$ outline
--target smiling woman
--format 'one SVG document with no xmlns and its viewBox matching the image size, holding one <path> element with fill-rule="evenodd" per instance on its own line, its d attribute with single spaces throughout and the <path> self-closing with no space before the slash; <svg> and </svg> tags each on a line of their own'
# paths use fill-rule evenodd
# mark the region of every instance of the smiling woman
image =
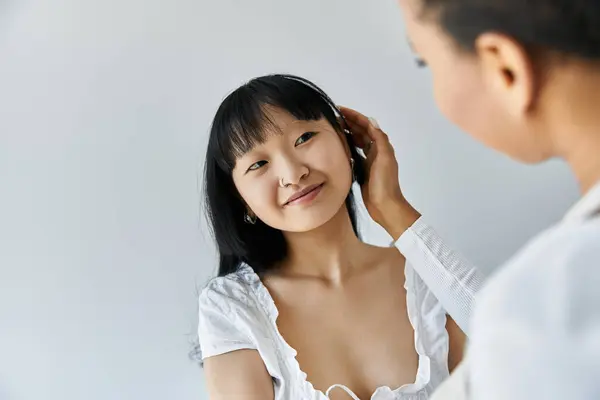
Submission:
<svg viewBox="0 0 600 400">
<path fill-rule="evenodd" d="M 282 232 L 311 229 L 311 219 L 330 219 L 332 210 L 337 211 L 345 204 L 354 232 L 358 234 L 353 195 L 350 189 L 352 180 L 351 161 L 362 159 L 348 134 L 340 126 L 332 100 L 320 89 L 302 78 L 284 75 L 274 75 L 256 79 L 236 90 L 224 100 L 215 116 L 208 145 L 205 168 L 205 190 L 209 216 L 220 252 L 219 275 L 223 276 L 236 271 L 242 261 L 250 265 L 258 273 L 266 272 L 285 259 L 288 251 Z M 323 184 L 329 180 L 327 190 L 336 200 L 323 202 L 330 207 L 311 209 L 300 214 L 297 210 L 280 207 L 275 203 L 283 203 L 297 192 L 313 184 Z M 359 184 L 363 183 L 365 174 L 363 162 L 355 162 L 353 169 L 354 177 Z M 319 164 L 308 172 L 306 156 Z M 256 221 L 249 225 L 244 221 Z M 315 214 L 325 213 L 320 217 Z"/>
<path fill-rule="evenodd" d="M 445 245 L 404 199 L 398 186 L 397 166 L 389 140 L 376 124 L 353 110 L 338 108 L 323 91 L 307 80 L 286 74 L 256 78 L 232 93 L 223 102 L 215 115 L 207 152 L 205 176 L 207 208 L 220 255 L 219 276 L 210 282 L 199 297 L 199 339 L 211 399 L 317 399 L 370 398 L 374 400 L 426 399 L 461 358 L 464 334 L 452 320 L 445 317 L 448 311 L 465 330 L 473 294 L 481 282 L 476 272 Z M 352 189 L 353 182 L 359 183 L 369 214 L 382 225 L 392 218 L 404 228 L 388 232 L 398 240 L 395 247 L 379 248 L 360 241 Z M 452 290 L 433 291 L 426 287 L 411 265 L 444 281 Z M 390 193 L 400 207 L 386 210 L 381 200 L 381 193 Z"/>
</svg>

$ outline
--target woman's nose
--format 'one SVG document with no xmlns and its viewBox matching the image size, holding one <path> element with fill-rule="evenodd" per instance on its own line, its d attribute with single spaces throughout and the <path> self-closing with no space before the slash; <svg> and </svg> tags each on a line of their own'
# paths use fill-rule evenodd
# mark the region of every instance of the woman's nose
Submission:
<svg viewBox="0 0 600 400">
<path fill-rule="evenodd" d="M 310 170 L 307 165 L 299 160 L 291 159 L 287 159 L 282 164 L 282 172 L 280 176 L 281 185 L 285 187 L 292 185 L 299 185 L 302 181 L 304 179 L 309 176 Z"/>
</svg>

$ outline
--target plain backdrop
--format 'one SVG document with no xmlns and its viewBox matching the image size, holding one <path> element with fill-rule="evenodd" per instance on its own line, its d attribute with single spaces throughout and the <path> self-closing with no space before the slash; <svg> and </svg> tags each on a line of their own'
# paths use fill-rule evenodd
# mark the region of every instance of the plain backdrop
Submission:
<svg viewBox="0 0 600 400">
<path fill-rule="evenodd" d="M 251 77 L 272 72 L 294 73 L 316 81 L 338 102 L 373 116 L 391 136 L 399 158 L 402 184 L 407 196 L 446 238 L 488 274 L 537 231 L 556 221 L 577 197 L 577 188 L 565 166 L 557 162 L 535 167 L 521 166 L 486 149 L 455 128 L 439 114 L 432 99 L 430 73 L 417 68 L 407 45 L 403 25 L 394 0 L 211 0 L 72 0 L 34 1 L 0 0 L 0 400 L 113 400 L 206 399 L 202 370 L 188 358 L 196 326 L 196 293 L 215 271 L 215 251 L 201 214 L 201 168 L 211 118 L 225 95 Z M 364 223 L 366 239 L 379 244 L 389 240 L 378 227 Z"/>
</svg>

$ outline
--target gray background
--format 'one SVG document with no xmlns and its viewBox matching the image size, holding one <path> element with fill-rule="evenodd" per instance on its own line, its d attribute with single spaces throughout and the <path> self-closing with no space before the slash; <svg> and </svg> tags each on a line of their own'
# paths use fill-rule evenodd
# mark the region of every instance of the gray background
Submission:
<svg viewBox="0 0 600 400">
<path fill-rule="evenodd" d="M 432 101 L 429 71 L 417 69 L 409 51 L 399 13 L 393 0 L 218 1 L 188 0 L 80 0 L 26 1 L 0 1 L 0 400 L 204 399 L 202 371 L 187 358 L 194 332 L 196 291 L 215 270 L 215 252 L 200 214 L 199 173 L 211 118 L 223 96 L 247 79 L 268 72 L 290 72 L 312 79 L 338 102 L 376 117 L 391 136 L 399 157 L 402 184 L 408 197 L 449 241 L 489 273 L 537 231 L 557 220 L 576 197 L 576 186 L 563 164 L 552 163 L 539 167 L 523 167 L 482 147 L 444 120 Z M 367 240 L 383 244 L 388 239 L 379 228 L 365 224 Z"/>
</svg>

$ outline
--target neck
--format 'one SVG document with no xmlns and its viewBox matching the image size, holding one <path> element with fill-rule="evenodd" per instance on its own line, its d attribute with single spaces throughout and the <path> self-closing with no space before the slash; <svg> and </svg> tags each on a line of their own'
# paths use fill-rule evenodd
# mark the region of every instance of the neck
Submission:
<svg viewBox="0 0 600 400">
<path fill-rule="evenodd" d="M 586 194 L 594 185 L 600 181 L 600 75 L 597 64 L 590 67 L 589 63 L 570 63 L 564 69 L 560 68 L 558 72 L 553 78 L 556 82 L 555 87 L 561 89 L 551 94 L 552 112 L 552 121 L 553 141 L 557 155 L 566 160 L 577 178 L 582 194 Z"/>
<path fill-rule="evenodd" d="M 577 178 L 582 195 L 584 195 L 600 181 L 600 123 L 598 130 L 593 136 L 591 132 L 588 136 L 581 135 L 582 139 L 578 145 L 573 147 L 565 154 L 565 158 L 573 171 Z"/>
<path fill-rule="evenodd" d="M 356 258 L 357 252 L 361 251 L 364 245 L 355 234 L 346 207 L 342 207 L 332 219 L 322 226 L 308 232 L 296 233 L 285 232 L 288 248 L 288 258 L 282 268 L 286 275 L 314 277 L 337 283 L 341 282 L 349 275 L 353 268 L 353 262 Z"/>
</svg>

